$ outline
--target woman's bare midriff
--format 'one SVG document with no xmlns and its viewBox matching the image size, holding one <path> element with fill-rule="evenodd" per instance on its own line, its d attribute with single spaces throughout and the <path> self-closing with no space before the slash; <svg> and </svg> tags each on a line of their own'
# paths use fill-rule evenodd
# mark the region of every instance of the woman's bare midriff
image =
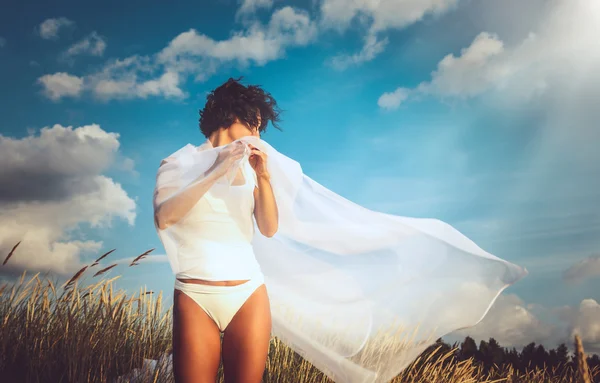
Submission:
<svg viewBox="0 0 600 383">
<path fill-rule="evenodd" d="M 218 281 L 211 281 L 199 279 L 182 279 L 178 278 L 176 279 L 180 281 L 186 283 L 204 284 L 208 285 L 225 286 L 235 286 L 250 281 L 248 280 L 240 280 Z"/>
</svg>

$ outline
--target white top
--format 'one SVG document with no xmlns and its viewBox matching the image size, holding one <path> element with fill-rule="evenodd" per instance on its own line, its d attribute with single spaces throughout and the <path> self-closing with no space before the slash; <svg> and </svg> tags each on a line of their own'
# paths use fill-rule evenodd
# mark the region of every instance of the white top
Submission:
<svg viewBox="0 0 600 383">
<path fill-rule="evenodd" d="M 253 216 L 254 204 L 253 190 L 256 184 L 256 179 L 252 176 L 254 171 L 246 159 L 242 164 L 241 170 L 230 186 L 217 182 L 206 192 L 179 223 L 180 229 L 173 235 L 179 244 L 178 257 L 180 271 L 176 274 L 176 278 L 188 278 L 215 281 L 249 279 L 261 271 L 255 256 L 251 242 L 255 231 Z"/>
</svg>

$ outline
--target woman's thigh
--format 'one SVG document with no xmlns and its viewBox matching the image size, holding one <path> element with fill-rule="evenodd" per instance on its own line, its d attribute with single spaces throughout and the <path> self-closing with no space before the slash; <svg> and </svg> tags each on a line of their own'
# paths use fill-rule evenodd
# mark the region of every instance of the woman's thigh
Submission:
<svg viewBox="0 0 600 383">
<path fill-rule="evenodd" d="M 256 289 L 235 315 L 225 330 L 223 335 L 222 354 L 225 383 L 242 382 L 246 383 L 261 382 L 266 365 L 270 342 L 271 328 L 271 309 L 266 286 L 263 284 Z"/>
<path fill-rule="evenodd" d="M 174 288 L 173 323 L 173 372 L 176 383 L 214 383 L 216 378 L 220 362 L 221 343 L 220 332 L 216 324 L 197 303 L 184 293 Z"/>
</svg>

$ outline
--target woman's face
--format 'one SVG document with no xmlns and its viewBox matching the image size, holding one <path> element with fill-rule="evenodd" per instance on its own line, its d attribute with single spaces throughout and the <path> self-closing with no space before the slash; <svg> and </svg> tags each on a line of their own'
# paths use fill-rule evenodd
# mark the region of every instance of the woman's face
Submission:
<svg viewBox="0 0 600 383">
<path fill-rule="evenodd" d="M 258 128 L 261 122 L 260 116 L 258 116 L 258 124 L 252 127 L 246 125 L 236 118 L 235 122 L 228 128 L 229 134 L 234 141 L 242 137 L 249 136 L 255 136 L 260 138 L 260 134 Z"/>
</svg>

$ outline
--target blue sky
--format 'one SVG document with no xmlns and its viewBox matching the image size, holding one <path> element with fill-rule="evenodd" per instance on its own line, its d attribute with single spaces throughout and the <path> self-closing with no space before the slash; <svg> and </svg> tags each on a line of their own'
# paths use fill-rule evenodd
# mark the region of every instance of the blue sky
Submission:
<svg viewBox="0 0 600 383">
<path fill-rule="evenodd" d="M 91 260 L 115 247 L 103 266 L 156 248 L 147 261 L 133 268 L 115 267 L 109 275 L 123 275 L 115 284 L 133 293 L 143 286 L 165 293 L 166 305 L 171 304 L 173 277 L 153 225 L 151 199 L 156 169 L 161 159 L 187 143 L 200 144 L 204 139 L 198 128 L 198 110 L 204 106 L 206 93 L 231 77 L 243 75 L 246 84 L 260 84 L 273 95 L 284 110 L 281 132 L 270 126 L 262 138 L 301 164 L 305 173 L 331 190 L 370 209 L 406 216 L 439 218 L 450 223 L 489 252 L 528 268 L 531 275 L 505 291 L 483 323 L 465 332 L 483 338 L 495 336 L 502 345 L 519 347 L 533 340 L 552 347 L 578 330 L 589 349 L 600 351 L 600 203 L 599 111 L 596 100 L 600 99 L 600 46 L 592 27 L 600 22 L 600 6 L 594 0 L 581 0 L 567 6 L 567 0 L 498 1 L 451 0 L 412 2 L 393 0 L 379 2 L 326 0 L 284 2 L 280 0 L 218 0 L 198 2 L 106 2 L 102 4 L 24 2 L 12 4 L 0 14 L 0 109 L 2 118 L 0 142 L 1 179 L 0 250 L 5 254 L 22 238 L 20 248 L 0 273 L 1 279 L 13 281 L 24 270 L 49 272 L 66 279 Z"/>
</svg>

